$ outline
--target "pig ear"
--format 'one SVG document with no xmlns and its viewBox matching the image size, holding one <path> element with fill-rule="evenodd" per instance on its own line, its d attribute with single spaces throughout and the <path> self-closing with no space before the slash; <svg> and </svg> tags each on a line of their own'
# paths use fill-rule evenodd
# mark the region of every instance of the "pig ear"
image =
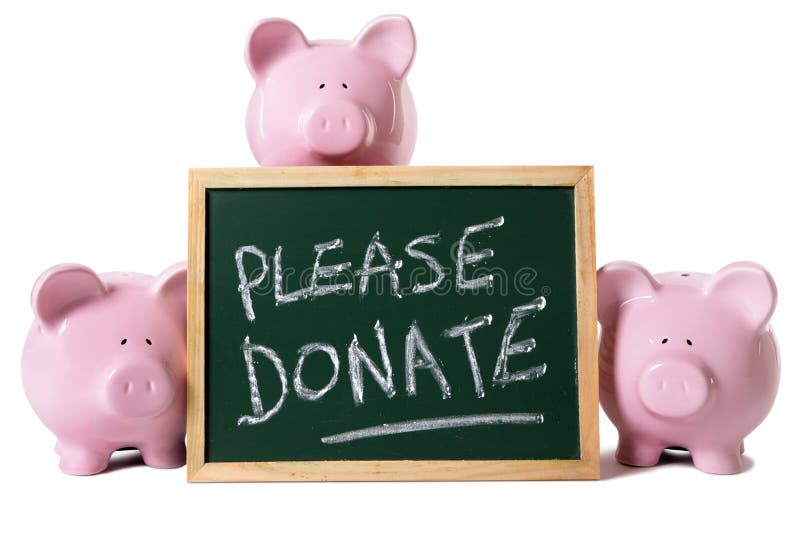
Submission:
<svg viewBox="0 0 800 534">
<path fill-rule="evenodd" d="M 309 46 L 307 39 L 299 28 L 288 20 L 273 18 L 263 20 L 257 23 L 250 32 L 247 42 L 245 53 L 247 65 L 254 79 L 259 80 L 263 79 L 266 73 L 277 60 L 294 51 L 301 50 Z"/>
<path fill-rule="evenodd" d="M 777 290 L 774 280 L 767 270 L 754 262 L 737 262 L 724 267 L 713 276 L 706 291 L 709 297 L 722 301 L 731 306 L 744 312 L 750 324 L 760 330 L 767 325 L 775 309 L 777 302 Z"/>
<path fill-rule="evenodd" d="M 403 78 L 411 66 L 415 53 L 415 37 L 412 25 L 408 19 L 399 15 L 391 15 L 377 18 L 365 26 L 353 42 L 353 46 L 360 48 L 381 61 L 389 67 L 397 79 Z"/>
<path fill-rule="evenodd" d="M 619 308 L 625 303 L 636 298 L 646 298 L 652 296 L 660 285 L 649 272 L 641 265 L 631 262 L 618 261 L 607 264 L 598 271 L 597 276 L 598 306 L 598 318 L 601 325 L 610 326 L 615 324 Z"/>
<path fill-rule="evenodd" d="M 83 304 L 106 294 L 107 289 L 96 273 L 89 268 L 78 264 L 62 264 L 49 269 L 42 274 L 35 283 L 32 291 L 31 300 L 33 311 L 38 322 L 47 329 L 52 330 L 58 329 L 70 311 Z"/>
<path fill-rule="evenodd" d="M 167 268 L 163 273 L 159 275 L 153 285 L 153 289 L 160 298 L 164 299 L 171 315 L 176 318 L 185 330 L 186 322 L 187 268 L 186 262 L 181 262 Z"/>
</svg>

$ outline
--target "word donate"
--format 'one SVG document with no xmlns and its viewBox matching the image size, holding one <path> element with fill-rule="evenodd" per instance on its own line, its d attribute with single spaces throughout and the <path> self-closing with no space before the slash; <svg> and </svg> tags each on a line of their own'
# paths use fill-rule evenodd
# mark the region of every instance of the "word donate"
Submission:
<svg viewBox="0 0 800 534">
<path fill-rule="evenodd" d="M 240 179 L 217 170 L 193 171 L 193 197 L 202 207 L 191 215 L 203 246 L 194 256 L 201 269 L 190 270 L 190 292 L 202 305 L 201 320 L 193 321 L 190 296 L 190 326 L 199 324 L 198 347 L 190 353 L 189 479 L 196 480 L 523 478 L 596 478 L 596 394 L 591 386 L 596 358 L 590 168 L 556 168 L 566 173 L 550 185 L 537 168 L 456 168 L 465 183 L 450 178 L 453 169 L 366 168 L 253 169 Z M 192 424 L 202 425 L 202 432 L 192 432 Z M 193 389 L 193 376 L 203 386 Z"/>
</svg>

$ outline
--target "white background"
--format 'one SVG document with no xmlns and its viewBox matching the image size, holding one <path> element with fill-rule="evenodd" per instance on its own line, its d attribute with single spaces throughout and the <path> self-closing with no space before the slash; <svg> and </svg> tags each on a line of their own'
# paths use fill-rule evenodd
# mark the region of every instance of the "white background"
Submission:
<svg viewBox="0 0 800 534">
<path fill-rule="evenodd" d="M 791 2 L 504 2 L 294 1 L 222 2 L 3 2 L 0 14 L 0 159 L 3 182 L 0 221 L 2 260 L 0 324 L 0 398 L 2 402 L 2 530 L 117 531 L 182 529 L 268 532 L 345 530 L 470 532 L 606 530 L 637 531 L 797 531 L 798 369 L 798 162 L 800 106 L 798 10 Z M 154 273 L 185 256 L 187 245 L 187 167 L 255 166 L 244 133 L 244 112 L 253 84 L 243 61 L 244 38 L 252 24 L 262 17 L 281 16 L 297 22 L 309 38 L 350 38 L 372 17 L 397 11 L 410 17 L 418 34 L 418 55 L 409 80 L 418 106 L 419 136 L 412 164 L 595 164 L 598 266 L 615 259 L 637 260 L 654 271 L 685 269 L 712 272 L 732 261 L 750 258 L 770 268 L 782 295 L 773 321 L 783 353 L 783 381 L 771 416 L 746 440 L 748 472 L 734 476 L 707 476 L 680 457 L 652 469 L 624 468 L 613 461 L 616 431 L 601 415 L 602 482 L 188 485 L 184 469 L 162 471 L 141 466 L 135 454 L 116 461 L 110 473 L 84 478 L 61 475 L 52 449 L 54 440 L 30 409 L 21 389 L 19 358 L 30 319 L 29 290 L 40 272 L 53 264 L 75 260 L 99 270 L 128 270 Z"/>
</svg>

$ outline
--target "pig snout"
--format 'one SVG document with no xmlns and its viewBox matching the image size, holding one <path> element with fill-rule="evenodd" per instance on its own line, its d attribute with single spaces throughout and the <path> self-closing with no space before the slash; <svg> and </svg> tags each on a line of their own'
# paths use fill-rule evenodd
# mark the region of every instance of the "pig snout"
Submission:
<svg viewBox="0 0 800 534">
<path fill-rule="evenodd" d="M 707 373 L 701 368 L 694 364 L 681 360 L 658 362 L 648 367 L 642 375 L 639 384 L 639 394 L 643 403 L 651 412 L 664 417 L 676 418 L 689 416 L 700 410 L 708 400 L 710 389 L 711 381 Z"/>
<path fill-rule="evenodd" d="M 175 382 L 168 371 L 159 361 L 142 361 L 140 362 L 122 364 L 113 370 L 106 385 L 106 400 L 112 412 L 127 417 L 141 417 L 156 416 L 169 406 L 175 394 Z"/>
<path fill-rule="evenodd" d="M 352 152 L 365 142 L 368 130 L 365 114 L 359 107 L 349 102 L 339 101 L 322 104 L 311 110 L 304 124 L 304 134 L 309 147 L 313 151 L 324 156 L 340 156 Z"/>
</svg>

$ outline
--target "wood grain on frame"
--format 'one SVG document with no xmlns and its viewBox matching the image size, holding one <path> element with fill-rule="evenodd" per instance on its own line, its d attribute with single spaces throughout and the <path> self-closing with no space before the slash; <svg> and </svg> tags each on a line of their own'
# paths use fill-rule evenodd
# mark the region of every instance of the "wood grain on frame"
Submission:
<svg viewBox="0 0 800 534">
<path fill-rule="evenodd" d="M 599 479 L 598 389 L 593 168 L 586 166 L 518 167 L 429 167 L 375 166 L 371 167 L 302 167 L 223 169 L 194 169 L 189 171 L 189 255 L 187 305 L 188 309 L 187 430 L 188 443 L 187 479 L 193 482 L 216 481 L 247 481 L 458 480 L 520 480 Z M 205 273 L 206 189 L 247 188 L 353 187 L 404 187 L 408 186 L 504 186 L 573 187 L 575 207 L 575 247 L 578 324 L 578 382 L 581 456 L 580 460 L 436 460 L 249 462 L 205 462 Z"/>
</svg>

